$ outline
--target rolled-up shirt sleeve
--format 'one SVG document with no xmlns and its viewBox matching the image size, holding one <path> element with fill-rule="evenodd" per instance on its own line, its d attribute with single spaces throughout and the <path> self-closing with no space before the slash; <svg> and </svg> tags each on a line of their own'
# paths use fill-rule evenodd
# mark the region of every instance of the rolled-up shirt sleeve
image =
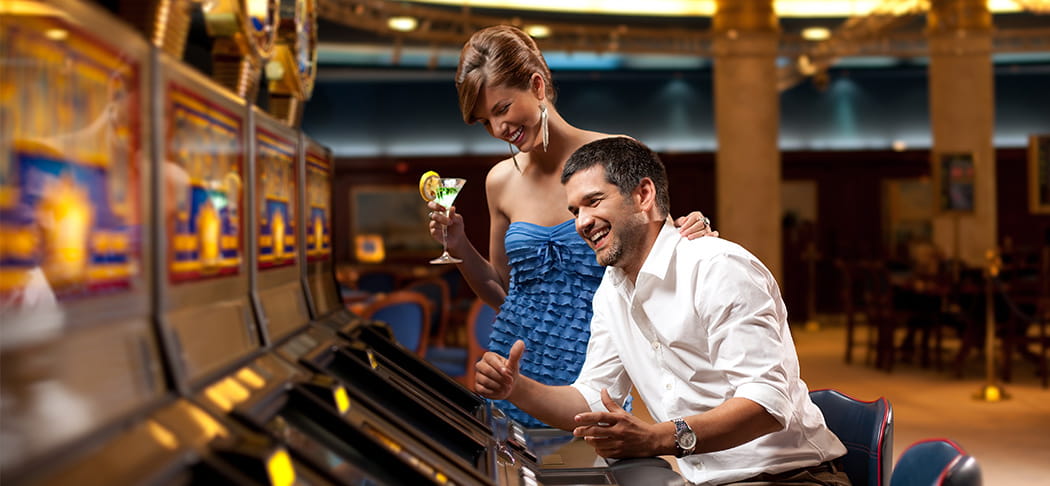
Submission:
<svg viewBox="0 0 1050 486">
<path fill-rule="evenodd" d="M 609 292 L 616 292 L 603 283 L 596 292 L 593 299 L 593 314 L 591 322 L 591 332 L 585 360 L 578 378 L 572 385 L 586 399 L 591 411 L 607 411 L 601 400 L 601 389 L 607 389 L 612 399 L 622 405 L 630 392 L 631 383 L 621 361 L 608 325 L 608 317 L 605 312 L 605 307 L 600 304 L 606 297 Z"/>
<path fill-rule="evenodd" d="M 767 270 L 755 261 L 731 254 L 725 258 L 715 259 L 705 271 L 709 274 L 700 280 L 702 286 L 717 286 L 718 289 L 702 289 L 697 295 L 718 297 L 696 301 L 699 315 L 711 316 L 712 322 L 708 341 L 710 356 L 714 357 L 715 368 L 723 370 L 732 390 L 732 397 L 748 398 L 763 407 L 785 428 L 793 415 L 793 406 L 789 394 L 788 374 L 783 365 L 783 323 L 777 316 L 784 311 L 779 305 L 780 297 Z"/>
</svg>

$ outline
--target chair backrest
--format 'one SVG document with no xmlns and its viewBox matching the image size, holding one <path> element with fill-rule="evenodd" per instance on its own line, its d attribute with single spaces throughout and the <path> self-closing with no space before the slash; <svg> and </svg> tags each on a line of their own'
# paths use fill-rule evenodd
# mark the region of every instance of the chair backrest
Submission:
<svg viewBox="0 0 1050 486">
<path fill-rule="evenodd" d="M 928 439 L 912 444 L 902 453 L 893 471 L 891 486 L 980 486 L 982 482 L 982 474 L 976 459 L 969 455 L 958 445 L 947 439 Z"/>
<path fill-rule="evenodd" d="M 431 303 L 430 335 L 435 341 L 433 345 L 443 345 L 448 323 L 451 304 L 450 290 L 447 283 L 441 277 L 430 277 L 416 280 L 408 285 L 403 289 L 415 291 L 427 297 Z"/>
<path fill-rule="evenodd" d="M 429 338 L 430 308 L 430 303 L 427 298 L 418 292 L 407 290 L 400 290 L 391 293 L 368 306 L 362 313 L 362 317 L 385 322 L 391 329 L 397 342 L 406 348 L 422 357 L 426 351 Z"/>
<path fill-rule="evenodd" d="M 469 382 L 473 382 L 474 366 L 487 349 L 487 346 L 496 316 L 498 312 L 479 298 L 475 298 L 471 305 L 467 319 L 468 331 L 468 348 L 466 376 Z M 473 389 L 472 385 L 468 388 Z"/>
<path fill-rule="evenodd" d="M 357 289 L 373 293 L 388 293 L 394 291 L 397 285 L 397 277 L 393 272 L 378 270 L 362 271 L 357 277 L 355 281 L 355 285 Z"/>
<path fill-rule="evenodd" d="M 854 486 L 884 486 L 889 484 L 892 465 L 892 437 L 893 427 L 892 408 L 888 401 L 883 397 L 871 402 L 860 401 L 835 390 L 826 389 L 810 391 L 810 398 L 821 410 L 829 428 L 847 448 L 847 453 L 841 460 L 843 467 Z"/>
</svg>

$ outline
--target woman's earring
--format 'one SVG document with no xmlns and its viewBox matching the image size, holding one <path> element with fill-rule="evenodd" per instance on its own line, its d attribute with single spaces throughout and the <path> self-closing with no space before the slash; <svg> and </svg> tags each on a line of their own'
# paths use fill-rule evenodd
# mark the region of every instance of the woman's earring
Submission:
<svg viewBox="0 0 1050 486">
<path fill-rule="evenodd" d="M 546 153 L 549 141 L 548 116 L 547 109 L 545 104 L 541 104 L 540 107 L 541 128 L 543 148 Z"/>
</svg>

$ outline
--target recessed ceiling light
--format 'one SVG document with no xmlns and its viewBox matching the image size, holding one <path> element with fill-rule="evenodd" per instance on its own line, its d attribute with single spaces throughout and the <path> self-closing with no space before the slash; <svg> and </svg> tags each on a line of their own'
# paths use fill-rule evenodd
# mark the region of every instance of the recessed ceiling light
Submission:
<svg viewBox="0 0 1050 486">
<path fill-rule="evenodd" d="M 52 28 L 46 30 L 44 34 L 46 38 L 55 41 L 62 41 L 68 38 L 69 34 L 67 30 L 59 28 Z"/>
<path fill-rule="evenodd" d="M 545 25 L 534 24 L 525 27 L 525 32 L 532 37 L 537 39 L 550 37 L 551 31 L 549 27 Z"/>
<path fill-rule="evenodd" d="M 812 41 L 819 41 L 828 39 L 830 36 L 830 32 L 828 28 L 822 27 L 811 27 L 803 30 L 802 33 L 803 38 Z"/>
<path fill-rule="evenodd" d="M 407 16 L 396 16 L 388 18 L 388 27 L 394 31 L 409 32 L 414 30 L 418 27 L 418 22 L 416 18 Z"/>
</svg>

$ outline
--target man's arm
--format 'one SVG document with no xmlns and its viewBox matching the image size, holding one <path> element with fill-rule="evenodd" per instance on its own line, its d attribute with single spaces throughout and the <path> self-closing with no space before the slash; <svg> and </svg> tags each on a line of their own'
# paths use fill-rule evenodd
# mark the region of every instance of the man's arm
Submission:
<svg viewBox="0 0 1050 486">
<path fill-rule="evenodd" d="M 576 418 L 577 426 L 573 431 L 575 436 L 582 437 L 603 457 L 616 458 L 645 457 L 661 455 L 678 455 L 675 440 L 675 427 L 672 422 L 646 423 L 626 412 L 602 390 L 602 400 L 609 412 L 590 412 L 578 414 Z M 708 412 L 683 418 L 698 437 L 694 453 L 712 452 L 732 448 L 782 428 L 779 422 L 760 405 L 750 400 L 742 398 L 732 398 Z"/>
<path fill-rule="evenodd" d="M 507 359 L 494 352 L 486 352 L 475 367 L 475 390 L 484 397 L 493 399 L 508 400 L 525 412 L 549 425 L 568 431 L 576 425 L 574 418 L 578 413 L 590 411 L 584 396 L 571 386 L 550 386 L 521 375 L 519 371 L 520 359 L 525 350 L 524 342 L 519 340 L 512 346 Z"/>
</svg>

